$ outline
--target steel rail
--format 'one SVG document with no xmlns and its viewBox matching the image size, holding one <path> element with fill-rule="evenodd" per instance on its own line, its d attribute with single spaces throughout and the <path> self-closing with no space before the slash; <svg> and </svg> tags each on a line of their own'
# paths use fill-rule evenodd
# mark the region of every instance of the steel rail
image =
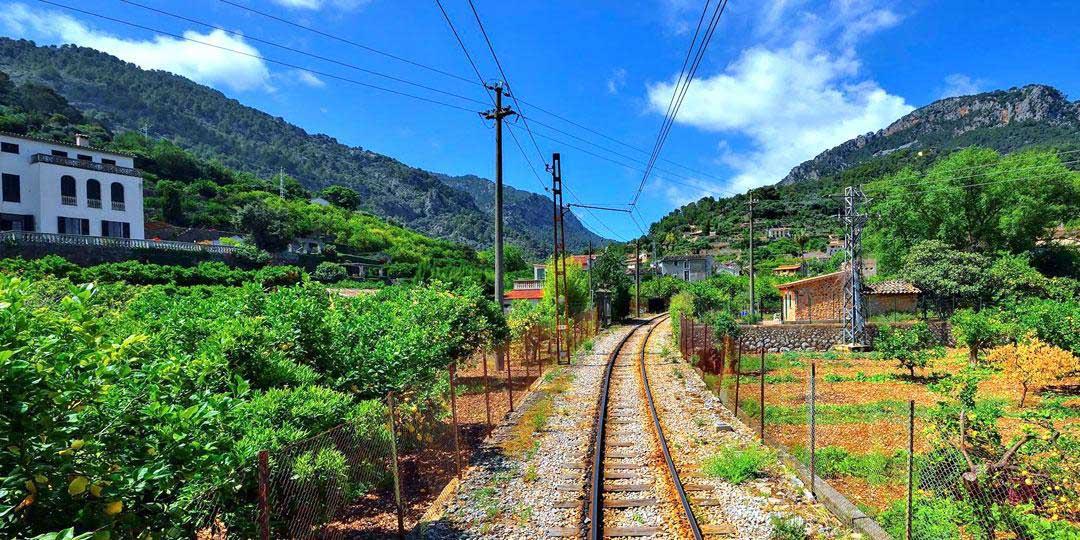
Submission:
<svg viewBox="0 0 1080 540">
<path fill-rule="evenodd" d="M 670 477 L 678 495 L 691 530 L 696 540 L 703 540 L 703 533 L 694 513 L 688 496 L 683 486 L 667 444 L 655 404 L 645 365 L 645 358 L 648 341 L 654 331 L 661 321 L 657 320 L 649 329 L 645 336 L 641 349 L 640 360 L 639 364 L 648 406 Z M 662 315 L 656 319 L 669 316 L 670 315 Z"/>
<path fill-rule="evenodd" d="M 657 319 L 658 316 L 643 322 L 638 322 L 636 326 L 621 339 L 609 355 L 604 374 L 598 406 L 598 413 L 593 450 L 593 463 L 589 513 L 591 524 L 589 537 L 594 540 L 601 540 L 603 536 L 603 498 L 604 476 L 605 433 L 611 376 L 615 362 L 625 343 L 640 329 L 645 325 Z"/>
</svg>

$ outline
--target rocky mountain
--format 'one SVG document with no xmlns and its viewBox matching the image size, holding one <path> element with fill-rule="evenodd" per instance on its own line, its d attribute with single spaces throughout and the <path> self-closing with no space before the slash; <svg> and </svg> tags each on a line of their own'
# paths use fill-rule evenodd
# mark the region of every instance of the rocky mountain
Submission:
<svg viewBox="0 0 1080 540">
<path fill-rule="evenodd" d="M 0 71 L 8 73 L 15 82 L 40 84 L 50 87 L 91 118 L 113 131 L 146 130 L 155 137 L 166 138 L 201 157 L 216 160 L 231 168 L 267 177 L 282 170 L 309 189 L 316 190 L 332 185 L 348 186 L 361 194 L 362 208 L 382 217 L 389 218 L 426 234 L 480 248 L 489 246 L 494 236 L 491 211 L 481 192 L 494 189 L 490 181 L 476 177 L 458 181 L 444 181 L 445 176 L 420 169 L 364 148 L 348 146 L 325 134 L 315 134 L 232 99 L 218 91 L 166 72 L 146 70 L 94 49 L 72 46 L 38 46 L 31 41 L 0 38 Z M 516 235 L 510 239 L 537 256 L 548 252 L 551 201 L 545 197 L 515 190 L 512 203 L 506 209 L 507 226 Z M 568 248 L 581 249 L 591 241 L 599 244 L 605 240 L 585 228 L 572 215 L 567 218 Z"/>
<path fill-rule="evenodd" d="M 1029 85 L 1024 87 L 939 100 L 914 111 L 881 130 L 856 137 L 797 166 L 778 183 L 783 185 L 818 179 L 833 175 L 876 157 L 881 157 L 900 150 L 942 152 L 973 145 L 978 145 L 1008 152 L 1035 145 L 1076 145 L 1080 134 L 1080 101 L 1071 102 L 1057 89 L 1043 85 Z"/>
</svg>

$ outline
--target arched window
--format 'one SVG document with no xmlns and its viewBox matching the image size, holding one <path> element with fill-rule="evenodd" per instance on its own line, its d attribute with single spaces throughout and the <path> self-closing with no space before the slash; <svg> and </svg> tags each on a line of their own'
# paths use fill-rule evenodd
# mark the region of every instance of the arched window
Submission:
<svg viewBox="0 0 1080 540">
<path fill-rule="evenodd" d="M 120 211 L 125 211 L 124 187 L 120 182 L 113 182 L 111 185 L 111 205 L 113 210 Z"/>
<path fill-rule="evenodd" d="M 93 208 L 101 208 L 101 185 L 99 181 L 95 179 L 89 179 L 87 182 L 87 206 Z"/>
<path fill-rule="evenodd" d="M 61 177 L 61 201 L 63 205 L 77 206 L 77 201 L 76 182 L 73 176 L 65 175 Z"/>
</svg>

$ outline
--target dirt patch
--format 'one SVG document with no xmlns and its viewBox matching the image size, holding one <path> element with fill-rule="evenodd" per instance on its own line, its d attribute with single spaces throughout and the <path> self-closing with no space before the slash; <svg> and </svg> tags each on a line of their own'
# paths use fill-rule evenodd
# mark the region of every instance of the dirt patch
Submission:
<svg viewBox="0 0 1080 540">
<path fill-rule="evenodd" d="M 841 477 L 829 479 L 829 483 L 840 492 L 845 494 L 854 504 L 872 508 L 879 511 L 883 510 L 895 501 L 906 499 L 906 486 L 902 484 L 894 484 L 874 485 L 863 479 L 849 476 L 841 476 Z"/>
<path fill-rule="evenodd" d="M 816 444 L 818 448 L 826 446 L 837 446 L 856 454 L 862 454 L 879 451 L 889 454 L 899 451 L 906 451 L 908 443 L 908 430 L 906 422 L 879 421 L 872 423 L 854 423 L 816 426 Z M 788 448 L 805 447 L 809 445 L 808 425 L 766 425 L 766 434 L 776 439 Z M 916 424 L 915 449 L 916 453 L 923 452 L 929 449 L 928 438 L 921 435 L 924 425 L 918 418 Z"/>
</svg>

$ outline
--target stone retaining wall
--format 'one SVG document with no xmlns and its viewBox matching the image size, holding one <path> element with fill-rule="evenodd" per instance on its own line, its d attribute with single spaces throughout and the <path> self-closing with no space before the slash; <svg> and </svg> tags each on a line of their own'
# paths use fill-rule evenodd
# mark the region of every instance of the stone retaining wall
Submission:
<svg viewBox="0 0 1080 540">
<path fill-rule="evenodd" d="M 825 351 L 842 342 L 842 326 L 838 323 L 815 323 L 811 324 L 748 325 L 741 326 L 740 340 L 744 350 L 759 350 L 763 345 L 768 352 L 781 352 L 793 350 Z M 949 346 L 956 345 L 951 335 L 951 327 L 947 321 L 932 321 L 928 325 L 941 344 Z M 867 345 L 873 346 L 873 340 L 881 326 L 910 327 L 913 323 L 894 323 L 887 325 L 869 323 L 867 327 L 868 341 Z"/>
</svg>

